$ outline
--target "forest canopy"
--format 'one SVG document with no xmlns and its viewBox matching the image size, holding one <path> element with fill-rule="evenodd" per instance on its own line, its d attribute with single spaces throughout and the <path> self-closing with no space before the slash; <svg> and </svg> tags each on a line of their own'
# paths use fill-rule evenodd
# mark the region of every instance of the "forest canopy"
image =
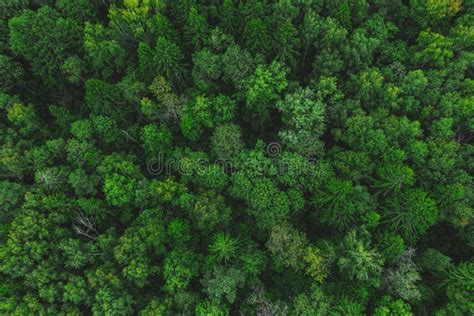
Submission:
<svg viewBox="0 0 474 316">
<path fill-rule="evenodd" d="M 474 314 L 474 4 L 473 0 L 179 0 L 1 0 L 0 15 L 0 315 L 187 315 L 210 316 L 241 315 L 420 315 L 453 316 Z"/>
</svg>

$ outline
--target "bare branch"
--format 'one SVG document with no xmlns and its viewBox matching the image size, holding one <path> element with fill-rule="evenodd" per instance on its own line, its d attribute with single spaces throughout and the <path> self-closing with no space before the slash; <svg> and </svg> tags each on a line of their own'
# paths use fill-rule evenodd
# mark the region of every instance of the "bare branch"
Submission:
<svg viewBox="0 0 474 316">
<path fill-rule="evenodd" d="M 73 224 L 73 228 L 76 233 L 80 235 L 84 236 L 92 240 L 97 240 L 99 234 L 96 228 L 96 223 L 95 218 L 91 217 L 89 217 L 81 213 L 77 213 L 76 216 L 75 220 L 75 224 Z"/>
</svg>

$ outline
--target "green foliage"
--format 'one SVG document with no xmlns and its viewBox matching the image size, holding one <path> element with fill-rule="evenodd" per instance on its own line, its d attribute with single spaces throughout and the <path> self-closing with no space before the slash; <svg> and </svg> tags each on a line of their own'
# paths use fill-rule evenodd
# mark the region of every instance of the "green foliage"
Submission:
<svg viewBox="0 0 474 316">
<path fill-rule="evenodd" d="M 298 30 L 292 23 L 290 19 L 288 19 L 279 25 L 276 31 L 275 36 L 275 47 L 277 54 L 276 59 L 281 62 L 286 64 L 291 68 L 295 67 L 297 63 L 297 56 L 299 55 L 300 43 L 300 39 L 298 35 Z"/>
<path fill-rule="evenodd" d="M 177 95 L 172 92 L 170 84 L 162 77 L 156 77 L 148 88 L 153 95 L 159 103 L 159 105 L 154 104 L 151 100 L 146 97 L 142 99 L 141 106 L 142 112 L 150 119 L 154 119 L 161 118 L 179 120 L 179 118 L 182 114 L 182 105 Z M 161 114 L 164 117 L 160 117 Z"/>
<path fill-rule="evenodd" d="M 323 315 L 329 313 L 332 308 L 331 301 L 320 287 L 315 286 L 314 285 L 309 293 L 301 293 L 297 295 L 294 299 L 294 309 L 291 315 L 296 315 L 300 316 L 307 315 Z"/>
<path fill-rule="evenodd" d="M 219 55 L 213 54 L 210 49 L 204 49 L 196 52 L 193 56 L 193 65 L 192 74 L 193 80 L 198 88 L 203 92 L 213 91 L 217 89 L 219 85 L 214 81 L 218 80 L 221 74 L 221 59 Z"/>
<path fill-rule="evenodd" d="M 317 282 L 323 282 L 327 275 L 327 266 L 325 262 L 325 258 L 321 254 L 320 249 L 309 246 L 311 247 L 308 247 L 306 257 L 305 255 L 304 260 L 307 265 L 306 269 L 306 273 L 310 276 Z"/>
<path fill-rule="evenodd" d="M 15 103 L 8 109 L 7 114 L 8 121 L 14 126 L 18 128 L 19 132 L 26 135 L 38 130 L 40 123 L 35 110 L 32 105 L 25 105 L 21 103 Z"/>
<path fill-rule="evenodd" d="M 83 267 L 90 262 L 89 251 L 94 250 L 93 247 L 88 247 L 92 244 L 84 245 L 80 240 L 69 238 L 71 239 L 64 240 L 59 244 L 59 248 L 62 252 L 65 257 L 65 267 L 70 268 L 78 269 Z M 74 275 L 71 286 L 75 289 L 77 283 L 81 283 L 81 287 L 83 282 Z"/>
<path fill-rule="evenodd" d="M 95 315 L 127 315 L 131 313 L 132 309 L 132 305 L 131 296 L 128 294 L 115 291 L 106 287 L 100 288 L 95 296 L 95 302 L 92 307 L 92 313 Z"/>
<path fill-rule="evenodd" d="M 305 235 L 287 224 L 284 224 L 273 227 L 268 241 L 267 246 L 270 251 L 274 256 L 276 263 L 286 268 L 292 268 L 296 270 L 302 269 L 303 265 L 303 259 L 306 258 L 306 249 L 308 241 Z"/>
<path fill-rule="evenodd" d="M 379 237 L 379 241 L 380 245 L 379 249 L 381 249 L 382 254 L 389 260 L 393 260 L 399 258 L 402 254 L 404 250 L 404 241 L 402 237 L 398 235 L 385 232 L 382 232 Z"/>
<path fill-rule="evenodd" d="M 179 47 L 174 43 L 170 41 L 163 37 L 159 37 L 156 41 L 155 51 L 153 55 L 152 62 L 153 68 L 157 74 L 164 76 L 166 79 L 177 82 L 182 78 L 184 72 L 183 63 L 183 56 L 181 51 Z"/>
<path fill-rule="evenodd" d="M 80 82 L 83 69 L 83 65 L 81 60 L 76 56 L 72 56 L 67 58 L 62 66 L 62 71 L 66 77 L 66 78 L 70 83 L 75 84 L 79 83 Z"/>
<path fill-rule="evenodd" d="M 214 132 L 211 138 L 211 142 L 212 152 L 218 159 L 226 160 L 227 159 L 233 159 L 244 147 L 243 141 L 240 127 L 234 124 L 228 124 L 226 125 L 222 125 L 217 127 Z"/>
<path fill-rule="evenodd" d="M 225 169 L 225 165 L 217 164 L 213 164 L 208 166 L 208 167 L 204 169 L 200 169 L 197 175 L 193 178 L 193 182 L 202 189 L 206 189 L 218 191 L 222 191 L 227 185 L 229 180 Z"/>
<path fill-rule="evenodd" d="M 445 282 L 446 286 L 446 292 L 448 299 L 447 307 L 446 309 L 448 313 L 454 313 L 459 314 L 468 313 L 473 310 L 474 306 L 473 294 L 474 288 L 473 280 L 474 270 L 474 265 L 469 262 L 464 262 L 459 264 L 456 268 L 451 270 Z"/>
<path fill-rule="evenodd" d="M 10 145 L 2 146 L 0 150 L 0 169 L 5 178 L 16 178 L 20 179 L 23 177 L 23 173 L 26 172 L 28 166 L 28 162 L 21 154 L 20 150 Z"/>
<path fill-rule="evenodd" d="M 126 56 L 126 51 L 117 41 L 113 39 L 111 31 L 100 24 L 96 24 L 87 22 L 84 29 L 84 48 L 94 68 L 101 75 L 105 78 L 109 78 L 115 73 L 121 70 L 125 66 Z"/>
<path fill-rule="evenodd" d="M 379 316 L 386 316 L 390 315 L 397 316 L 409 316 L 413 315 L 410 306 L 401 300 L 395 300 L 389 296 L 384 296 L 380 301 L 374 312 L 374 315 Z"/>
<path fill-rule="evenodd" d="M 244 29 L 244 33 L 245 45 L 251 53 L 255 54 L 259 53 L 264 54 L 268 53 L 272 48 L 273 45 L 271 37 L 270 32 L 266 23 L 260 18 L 256 17 L 247 22 Z"/>
<path fill-rule="evenodd" d="M 412 169 L 406 166 L 402 165 L 386 165 L 377 169 L 376 172 L 378 180 L 374 181 L 374 188 L 379 192 L 385 195 L 389 193 L 398 194 L 404 186 L 412 186 L 414 182 L 414 174 Z"/>
<path fill-rule="evenodd" d="M 111 205 L 116 206 L 123 206 L 131 202 L 134 196 L 135 188 L 135 184 L 133 181 L 129 181 L 126 177 L 118 174 L 112 174 L 105 179 L 104 186 L 103 190 L 106 197 L 106 201 Z"/>
<path fill-rule="evenodd" d="M 371 204 L 370 197 L 362 186 L 355 186 L 349 181 L 343 181 L 336 179 L 329 179 L 326 190 L 322 192 L 316 197 L 314 202 L 318 208 L 317 215 L 321 222 L 332 226 L 338 229 L 343 230 L 351 226 L 355 222 L 357 214 L 361 214 L 370 209 Z"/>
<path fill-rule="evenodd" d="M 420 266 L 426 271 L 428 271 L 433 274 L 438 275 L 445 276 L 448 271 L 452 266 L 451 259 L 435 249 L 430 248 L 424 253 L 420 259 Z"/>
<path fill-rule="evenodd" d="M 64 287 L 64 300 L 75 304 L 79 304 L 86 301 L 87 297 L 87 285 L 85 281 L 82 277 L 78 276 L 72 276 Z"/>
<path fill-rule="evenodd" d="M 89 20 L 93 20 L 96 16 L 95 8 L 92 2 L 88 0 L 80 0 L 72 2 L 65 0 L 58 0 L 56 4 L 57 9 L 65 15 L 71 18 L 80 20 L 84 21 Z"/>
<path fill-rule="evenodd" d="M 325 106 L 317 98 L 314 92 L 307 88 L 285 96 L 285 100 L 277 103 L 277 107 L 282 113 L 282 119 L 286 126 L 291 129 L 280 132 L 281 137 L 288 147 L 305 156 L 312 156 L 321 152 L 322 145 L 319 140 L 324 131 L 325 125 Z"/>
<path fill-rule="evenodd" d="M 371 283 L 377 287 L 380 283 L 380 276 L 382 271 L 383 257 L 374 250 L 370 248 L 362 241 L 357 238 L 355 232 L 353 231 L 348 233 L 342 242 L 341 249 L 341 257 L 339 258 L 337 263 L 340 270 L 343 275 L 350 280 L 355 281 Z"/>
<path fill-rule="evenodd" d="M 204 291 L 208 294 L 209 299 L 214 303 L 218 304 L 223 303 L 228 303 L 232 304 L 236 300 L 237 294 L 237 290 L 244 285 L 245 277 L 242 271 L 234 268 L 225 268 L 218 265 L 210 274 L 205 276 L 202 282 L 204 287 Z"/>
<path fill-rule="evenodd" d="M 8 225 L 13 218 L 13 214 L 15 209 L 19 206 L 22 198 L 22 194 L 24 189 L 21 184 L 13 182 L 6 180 L 2 180 L 0 183 L 0 201 L 3 207 L 1 214 L 2 224 L 2 234 L 7 232 L 3 232 L 3 225 Z"/>
<path fill-rule="evenodd" d="M 210 316 L 225 316 L 229 314 L 228 311 L 221 308 L 207 301 L 204 302 L 199 304 L 198 304 L 195 311 L 195 314 L 199 316 L 205 316 L 203 315 Z"/>
<path fill-rule="evenodd" d="M 239 243 L 238 239 L 234 238 L 227 234 L 223 233 L 218 233 L 213 239 L 212 243 L 209 247 L 210 252 L 217 262 L 222 263 L 227 263 L 237 256 L 238 249 L 239 247 Z"/>
<path fill-rule="evenodd" d="M 214 229 L 221 228 L 225 228 L 228 224 L 231 218 L 231 209 L 226 204 L 223 196 L 211 191 L 205 191 L 196 197 L 195 203 L 191 206 L 189 210 L 191 218 L 195 221 L 196 227 L 204 232 L 208 232 Z"/>
<path fill-rule="evenodd" d="M 96 188 L 98 181 L 98 177 L 95 175 L 89 175 L 82 169 L 78 169 L 70 173 L 69 178 L 69 182 L 75 191 L 78 196 L 87 195 L 94 195 L 96 192 Z"/>
<path fill-rule="evenodd" d="M 4 91 L 8 91 L 16 85 L 21 84 L 23 80 L 22 81 L 23 74 L 24 76 L 24 71 L 20 63 L 16 62 L 9 56 L 4 55 L 0 55 L 0 87 Z"/>
<path fill-rule="evenodd" d="M 364 315 L 364 308 L 361 304 L 354 301 L 346 297 L 342 297 L 336 305 L 335 308 L 335 314 L 338 315 Z"/>
<path fill-rule="evenodd" d="M 425 233 L 428 228 L 435 223 L 438 215 L 438 210 L 435 203 L 424 191 L 418 189 L 404 192 L 401 196 L 389 199 L 383 222 L 386 223 L 387 227 L 391 232 L 398 233 L 406 240 L 413 242 L 421 235 Z"/>
<path fill-rule="evenodd" d="M 245 91 L 246 106 L 249 117 L 249 121 L 257 127 L 261 127 L 268 121 L 270 114 L 270 110 L 274 105 L 274 103 L 280 99 L 280 93 L 287 87 L 288 83 L 286 77 L 286 72 L 282 65 L 274 61 L 271 65 L 259 65 L 252 76 L 251 75 L 246 84 L 246 93 Z"/>
<path fill-rule="evenodd" d="M 208 36 L 209 28 L 205 17 L 199 14 L 195 6 L 192 6 L 190 10 L 185 24 L 183 28 L 184 36 L 188 42 L 190 44 L 197 50 L 202 47 L 205 40 L 206 36 Z"/>
<path fill-rule="evenodd" d="M 254 64 L 254 60 L 251 55 L 248 51 L 244 50 L 238 45 L 233 44 L 228 47 L 222 57 L 223 73 L 225 80 L 233 84 L 238 90 L 243 90 L 246 84 L 247 78 L 253 73 L 255 68 Z"/>
<path fill-rule="evenodd" d="M 443 0 L 437 1 L 429 0 L 425 1 L 415 0 L 411 0 L 410 3 L 412 7 L 414 17 L 419 24 L 424 27 L 429 26 L 434 26 L 443 22 L 449 18 L 454 15 L 461 9 L 462 1 L 456 0 Z"/>
<path fill-rule="evenodd" d="M 138 47 L 138 55 L 139 67 L 138 69 L 146 83 L 149 83 L 156 76 L 162 76 L 168 80 L 178 84 L 183 77 L 185 72 L 183 60 L 184 56 L 179 46 L 171 40 L 164 36 L 160 36 L 156 39 L 156 43 L 154 47 L 151 46 L 147 43 L 140 43 Z"/>
<path fill-rule="evenodd" d="M 145 152 L 148 157 L 159 158 L 160 154 L 163 155 L 170 152 L 172 144 L 172 136 L 170 131 L 166 125 L 162 125 L 158 126 L 155 124 L 150 124 L 144 126 L 142 130 L 142 136 L 143 144 Z"/>
<path fill-rule="evenodd" d="M 140 309 L 139 315 L 142 316 L 151 316 L 158 315 L 160 316 L 165 315 L 166 307 L 157 300 L 156 299 L 152 299 L 146 306 L 146 307 L 141 310 Z"/>
<path fill-rule="evenodd" d="M 48 226 L 50 225 L 45 217 L 39 213 L 33 210 L 26 210 L 19 213 L 11 224 L 7 240 L 2 249 L 1 255 L 2 259 L 1 272 L 14 277 L 19 277 L 31 271 L 46 254 L 49 248 L 48 241 L 51 237 L 47 230 Z"/>
<path fill-rule="evenodd" d="M 190 232 L 189 223 L 183 220 L 178 218 L 179 219 L 175 219 L 170 222 L 167 228 L 167 233 L 172 241 L 172 242 L 180 245 L 189 242 L 191 238 Z"/>
<path fill-rule="evenodd" d="M 91 141 L 80 141 L 75 139 L 71 139 L 67 142 L 66 146 L 67 159 L 70 164 L 75 167 L 85 167 L 90 168 L 95 167 L 98 163 L 101 155 L 99 151 Z"/>
<path fill-rule="evenodd" d="M 315 315 L 469 315 L 473 313 L 474 181 L 474 112 L 473 91 L 474 7 L 472 1 L 453 0 L 213 1 L 125 0 L 121 1 L 61 0 L 3 0 L 0 5 L 0 315 Z"/>
<path fill-rule="evenodd" d="M 452 42 L 447 38 L 442 35 L 437 33 L 421 31 L 418 38 L 418 43 L 419 51 L 414 54 L 415 58 L 418 63 L 423 66 L 423 65 L 443 67 L 453 56 L 452 47 Z"/>
<path fill-rule="evenodd" d="M 163 7 L 156 1 L 124 1 L 123 5 L 117 6 L 111 6 L 108 11 L 108 16 L 110 20 L 109 26 L 114 31 L 115 35 L 123 41 L 127 40 L 136 41 L 144 38 L 148 32 L 152 32 L 155 26 L 149 14 L 158 12 Z"/>
<path fill-rule="evenodd" d="M 58 83 L 63 85 L 63 80 L 57 78 L 64 78 L 61 74 L 61 68 L 66 61 L 73 53 L 81 52 L 82 43 L 81 28 L 79 23 L 67 17 L 63 17 L 54 9 L 48 6 L 43 6 L 36 11 L 26 10 L 20 15 L 14 17 L 9 20 L 10 37 L 10 47 L 13 52 L 25 58 L 31 66 L 31 70 L 49 85 Z"/>
<path fill-rule="evenodd" d="M 259 227 L 267 230 L 288 219 L 288 216 L 290 212 L 290 202 L 286 193 L 280 190 L 267 178 L 258 178 L 258 175 L 262 175 L 261 170 L 258 170 L 259 164 L 259 160 L 254 161 L 247 161 L 248 165 L 245 165 L 249 168 L 251 168 L 255 162 L 257 179 L 249 179 L 240 172 L 235 175 L 233 186 L 231 189 L 237 196 L 245 200 L 249 207 L 248 213 L 256 219 L 256 223 Z"/>
<path fill-rule="evenodd" d="M 186 103 L 184 108 L 183 117 L 180 125 L 183 135 L 189 139 L 194 140 L 198 140 L 202 133 L 205 128 L 212 128 L 214 124 L 211 101 L 210 99 L 204 96 L 197 96 L 193 102 Z"/>
<path fill-rule="evenodd" d="M 104 81 L 96 79 L 89 79 L 86 83 L 86 92 L 85 101 L 93 115 L 100 115 L 111 116 L 117 120 L 124 118 L 127 113 L 130 113 L 130 109 L 125 106 L 121 92 L 117 85 L 110 84 Z"/>
<path fill-rule="evenodd" d="M 174 292 L 185 289 L 189 284 L 191 280 L 197 271 L 197 263 L 195 254 L 188 250 L 184 249 L 175 249 L 167 254 L 164 260 L 163 267 L 163 274 L 165 281 L 165 287 L 167 291 Z"/>
</svg>

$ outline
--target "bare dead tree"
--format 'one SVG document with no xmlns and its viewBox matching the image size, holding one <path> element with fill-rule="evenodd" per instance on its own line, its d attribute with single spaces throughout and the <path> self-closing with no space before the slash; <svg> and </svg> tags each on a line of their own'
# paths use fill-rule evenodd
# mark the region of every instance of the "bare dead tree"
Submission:
<svg viewBox="0 0 474 316">
<path fill-rule="evenodd" d="M 416 249 L 412 247 L 407 247 L 404 251 L 400 256 L 400 261 L 407 263 L 413 263 L 413 258 L 415 257 L 416 253 Z"/>
<path fill-rule="evenodd" d="M 257 286 L 253 288 L 253 292 L 250 297 L 249 300 L 251 304 L 255 304 L 257 306 L 256 315 L 261 316 L 282 316 L 288 314 L 288 306 L 281 302 L 276 302 L 268 300 L 265 294 L 265 289 L 261 286 Z M 244 313 L 240 312 L 241 316 Z"/>
<path fill-rule="evenodd" d="M 96 228 L 96 222 L 95 218 L 91 217 L 89 217 L 81 213 L 77 213 L 76 215 L 75 222 L 73 226 L 74 231 L 79 235 L 85 236 L 86 237 L 94 241 L 98 239 L 99 234 Z"/>
<path fill-rule="evenodd" d="M 413 260 L 416 254 L 416 248 L 409 247 L 401 254 L 395 266 L 390 268 L 386 269 L 381 279 L 382 287 L 386 289 L 390 294 L 398 296 L 407 301 L 416 300 L 421 297 L 421 293 L 418 288 L 417 283 L 421 280 L 421 276 L 416 265 Z"/>
</svg>

